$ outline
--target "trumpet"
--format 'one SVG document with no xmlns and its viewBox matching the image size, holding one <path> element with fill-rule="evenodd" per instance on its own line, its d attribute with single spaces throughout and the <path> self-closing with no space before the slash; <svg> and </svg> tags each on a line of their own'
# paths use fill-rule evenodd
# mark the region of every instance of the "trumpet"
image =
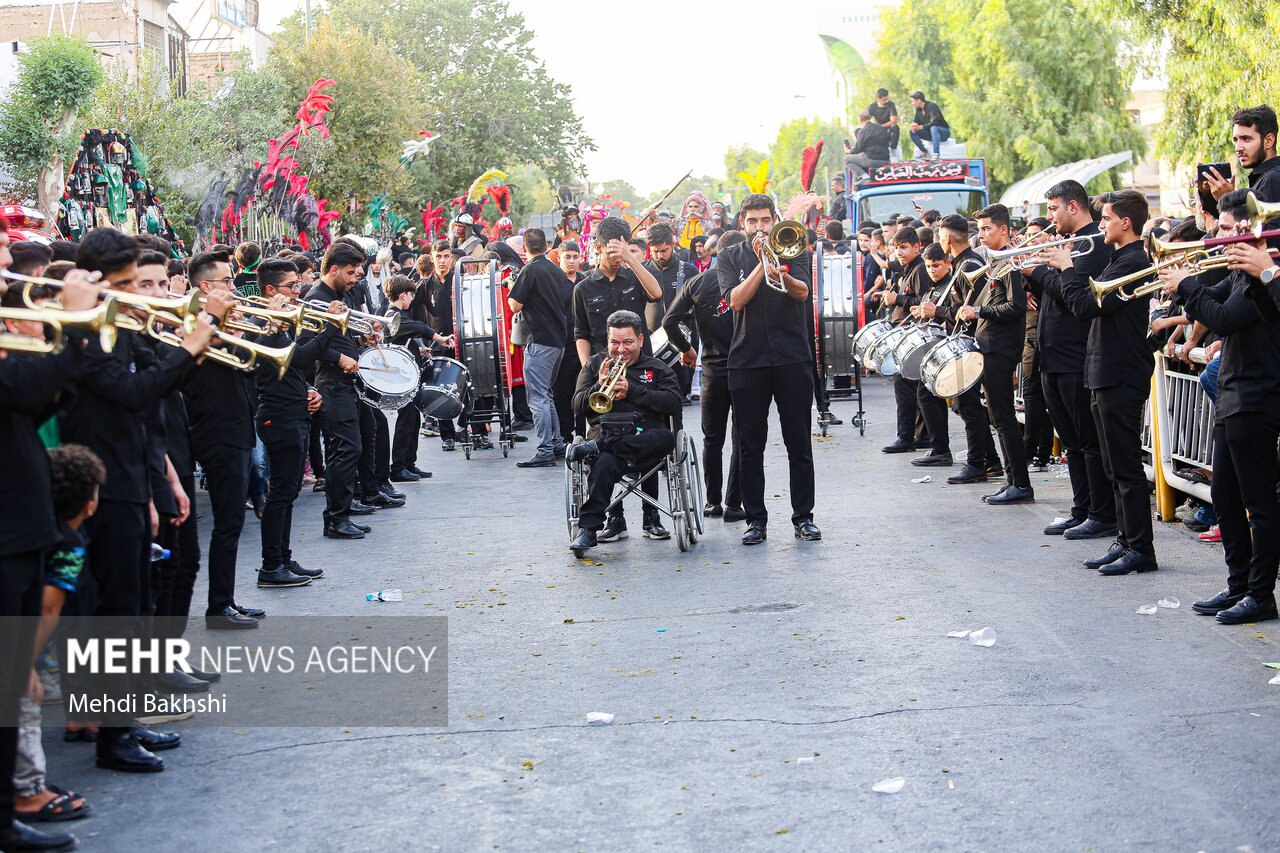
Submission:
<svg viewBox="0 0 1280 853">
<path fill-rule="evenodd" d="M 384 316 L 363 312 L 348 308 L 344 315 L 346 327 L 357 334 L 366 335 L 371 335 L 378 331 L 383 331 L 389 336 L 394 336 L 398 331 L 400 320 L 399 315 Z M 331 322 L 337 322 L 337 315 L 330 314 L 328 310 L 329 304 L 321 300 L 309 300 L 302 304 L 313 309 L 327 320 Z"/>
<path fill-rule="evenodd" d="M 201 309 L 202 301 L 200 291 L 194 291 L 186 295 L 166 298 L 151 297 L 114 290 L 104 290 L 98 295 L 101 300 L 112 299 L 122 306 L 139 308 L 148 313 L 158 312 L 170 314 L 180 318 L 188 331 L 194 329 L 196 318 Z M 57 292 L 64 286 L 62 281 L 41 277 L 28 276 L 3 270 L 0 276 L 21 283 L 23 301 L 29 310 L 43 310 L 49 307 L 35 302 L 31 295 L 32 289 L 38 285 Z M 140 332 L 145 330 L 145 321 L 134 319 L 121 310 L 115 316 L 114 324 L 117 329 Z M 97 272 L 90 276 L 98 276 Z"/>
<path fill-rule="evenodd" d="M 32 337 L 19 334 L 0 334 L 0 350 L 44 354 L 52 354 L 61 351 L 65 345 L 64 328 L 80 328 L 98 334 L 101 348 L 106 353 L 111 353 L 117 338 L 117 323 L 118 305 L 114 299 L 110 298 L 92 310 L 69 311 L 46 305 L 35 309 L 13 308 L 0 308 L 0 319 L 38 322 L 53 329 L 51 339 Z"/>
<path fill-rule="evenodd" d="M 1227 266 L 1228 260 L 1225 254 L 1202 248 L 1193 248 L 1172 252 L 1168 251 L 1150 267 L 1119 278 L 1103 281 L 1089 280 L 1090 289 L 1100 306 L 1106 296 L 1114 292 L 1122 301 L 1128 301 L 1152 294 L 1162 289 L 1164 285 L 1158 278 L 1128 290 L 1124 288 L 1149 276 L 1156 275 L 1163 270 L 1185 266 L 1192 275 Z M 1270 250 L 1272 258 L 1280 258 L 1280 250 Z"/>
<path fill-rule="evenodd" d="M 610 412 L 613 407 L 617 384 L 626 373 L 628 365 L 621 357 L 612 361 L 609 374 L 600 389 L 590 394 L 588 400 L 589 407 L 598 414 L 604 414 Z"/>
<path fill-rule="evenodd" d="M 797 258 L 807 249 L 808 241 L 807 230 L 801 222 L 794 220 L 783 220 L 774 225 L 765 239 L 757 243 L 755 249 L 762 262 L 775 267 L 780 266 L 783 260 L 791 260 Z M 777 291 L 785 293 L 786 287 L 780 271 L 776 278 L 765 272 L 765 283 Z"/>
<path fill-rule="evenodd" d="M 278 378 L 283 378 L 288 371 L 296 344 L 291 343 L 284 347 L 275 348 L 256 343 L 219 331 L 214 331 L 214 341 L 246 353 L 242 358 L 231 352 L 211 347 L 204 352 L 203 356 L 233 369 L 249 372 L 254 370 L 259 359 L 274 364 L 278 369 Z M 165 327 L 183 327 L 182 322 L 177 317 L 159 312 L 150 312 L 145 323 L 145 333 L 156 340 L 171 346 L 180 347 L 183 341 L 182 337 Z"/>
<path fill-rule="evenodd" d="M 1093 251 L 1096 240 L 1101 238 L 1101 234 L 1095 234 L 1043 240 L 1036 242 L 1034 237 L 1020 245 L 1002 250 L 992 250 L 987 253 L 991 264 L 999 265 L 1006 261 L 1011 270 L 1021 270 L 1042 264 L 1044 260 L 1037 260 L 1036 256 L 1047 249 L 1072 245 L 1071 258 L 1077 258 L 1087 256 Z M 1075 247 L 1074 243 L 1082 243 L 1081 247 Z"/>
<path fill-rule="evenodd" d="M 312 327 L 303 324 L 304 307 L 299 305 L 284 309 L 273 309 L 269 307 L 269 300 L 259 296 L 242 296 L 233 292 L 232 296 L 238 304 L 234 310 L 248 316 L 260 318 L 269 322 L 277 322 L 294 327 L 295 334 Z M 246 323 L 238 323 L 232 327 L 252 333 L 261 333 L 263 330 Z"/>
</svg>

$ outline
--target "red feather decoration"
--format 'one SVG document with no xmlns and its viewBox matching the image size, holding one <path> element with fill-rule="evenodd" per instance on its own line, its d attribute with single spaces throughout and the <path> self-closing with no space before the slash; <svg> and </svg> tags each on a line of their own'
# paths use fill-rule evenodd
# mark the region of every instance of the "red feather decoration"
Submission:
<svg viewBox="0 0 1280 853">
<path fill-rule="evenodd" d="M 504 185 L 502 186 L 492 186 L 487 189 L 488 195 L 492 197 L 495 203 L 504 217 L 509 214 L 511 202 L 511 190 L 509 186 Z"/>
<path fill-rule="evenodd" d="M 806 147 L 802 153 L 801 173 L 800 181 L 803 192 L 808 193 L 812 192 L 812 184 L 817 165 L 820 159 L 824 144 L 824 140 L 819 140 L 814 146 Z"/>
</svg>

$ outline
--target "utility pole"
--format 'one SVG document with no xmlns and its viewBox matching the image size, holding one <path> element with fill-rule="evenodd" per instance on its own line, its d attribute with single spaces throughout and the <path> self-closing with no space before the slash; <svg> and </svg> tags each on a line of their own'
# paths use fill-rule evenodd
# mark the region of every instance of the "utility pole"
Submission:
<svg viewBox="0 0 1280 853">
<path fill-rule="evenodd" d="M 306 0 L 305 5 L 305 32 L 308 39 L 311 33 L 312 25 L 311 0 Z"/>
</svg>

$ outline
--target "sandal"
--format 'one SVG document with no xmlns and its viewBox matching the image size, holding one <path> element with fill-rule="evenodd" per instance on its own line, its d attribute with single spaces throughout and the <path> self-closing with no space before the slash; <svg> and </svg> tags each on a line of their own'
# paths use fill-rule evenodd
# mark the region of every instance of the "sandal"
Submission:
<svg viewBox="0 0 1280 853">
<path fill-rule="evenodd" d="M 85 800 L 79 808 L 71 806 L 76 799 L 83 799 L 82 795 L 66 791 L 49 784 L 48 789 L 57 795 L 36 812 L 15 811 L 15 817 L 25 823 L 45 823 L 60 822 L 81 819 L 89 816 L 93 813 L 92 806 Z"/>
</svg>

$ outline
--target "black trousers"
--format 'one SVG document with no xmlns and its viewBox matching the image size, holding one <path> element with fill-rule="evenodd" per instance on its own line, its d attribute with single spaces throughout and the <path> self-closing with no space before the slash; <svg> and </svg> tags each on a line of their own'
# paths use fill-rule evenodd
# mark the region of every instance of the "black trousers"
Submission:
<svg viewBox="0 0 1280 853">
<path fill-rule="evenodd" d="M 1233 594 L 1249 594 L 1263 606 L 1274 600 L 1278 566 L 1280 562 L 1280 515 L 1277 503 L 1276 486 L 1280 473 L 1276 452 L 1277 440 L 1280 435 L 1280 419 L 1270 413 L 1236 413 L 1217 420 L 1214 427 L 1213 481 L 1211 487 L 1213 506 L 1217 513 L 1228 571 L 1228 587 Z"/>
<path fill-rule="evenodd" d="M 812 519 L 814 504 L 814 475 L 811 434 L 812 367 L 806 363 L 761 368 L 729 369 L 729 383 L 739 444 L 740 477 L 743 506 L 748 522 L 766 524 L 768 516 L 764 501 L 765 481 L 763 466 L 768 433 L 768 416 L 771 404 L 776 401 L 785 446 L 788 454 L 793 525 Z"/>
<path fill-rule="evenodd" d="M 572 442 L 574 434 L 585 435 L 585 429 L 575 429 L 580 421 L 573 412 L 572 400 L 581 366 L 574 345 L 568 345 L 562 357 L 552 387 L 553 402 L 558 416 L 561 438 L 567 442 Z"/>
<path fill-rule="evenodd" d="M 1072 517 L 1091 519 L 1110 526 L 1115 524 L 1116 514 L 1114 493 L 1104 469 L 1097 427 L 1092 417 L 1090 392 L 1084 386 L 1083 373 L 1041 373 L 1044 397 L 1053 426 L 1059 436 L 1066 459 L 1073 494 Z"/>
<path fill-rule="evenodd" d="M 323 430 L 323 415 L 319 412 L 312 414 L 309 423 L 309 457 L 312 473 L 316 478 L 324 478 L 325 472 Z"/>
<path fill-rule="evenodd" d="M 357 406 L 361 446 L 358 462 L 358 479 L 359 487 L 356 494 L 362 497 L 372 498 L 377 491 L 378 480 L 378 448 L 379 416 L 385 425 L 385 417 L 380 411 L 361 403 Z"/>
<path fill-rule="evenodd" d="M 645 470 L 656 464 L 675 447 L 674 433 L 666 429 L 647 429 L 634 435 L 599 440 L 600 454 L 592 464 L 588 477 L 588 496 L 579 511 L 579 527 L 584 530 L 598 531 L 603 527 L 607 508 L 611 502 L 614 488 L 626 473 Z M 656 498 L 658 474 L 656 470 L 642 485 L 653 485 L 652 496 Z M 646 505 L 646 517 L 657 514 Z"/>
<path fill-rule="evenodd" d="M 262 570 L 271 571 L 282 565 L 288 566 L 292 558 L 290 543 L 293 507 L 300 491 L 309 437 L 309 427 L 307 421 L 291 421 L 273 420 L 258 422 L 258 431 L 266 450 L 270 474 L 261 526 Z"/>
<path fill-rule="evenodd" d="M 980 469 L 986 469 L 1000 463 L 992 436 L 989 414 L 981 398 L 980 384 L 976 384 L 956 399 L 956 407 L 964 426 L 967 449 L 967 464 Z"/>
<path fill-rule="evenodd" d="M 31 666 L 37 618 L 40 614 L 43 585 L 43 553 L 37 550 L 0 558 L 0 677 L 0 697 L 4 719 L 17 721 L 21 696 L 26 692 Z M 19 731 L 14 726 L 0 726 L 0 826 L 9 828 L 14 816 L 14 775 Z"/>
<path fill-rule="evenodd" d="M 160 583 L 156 598 L 155 611 L 159 625 L 171 627 L 181 636 L 189 616 L 195 581 L 199 572 L 201 554 L 198 529 L 197 514 L 193 509 L 184 523 L 177 528 L 177 547 L 170 559 L 161 563 Z M 179 473 L 179 479 L 189 497 L 195 494 L 194 475 Z"/>
<path fill-rule="evenodd" d="M 348 517 L 351 503 L 354 498 L 362 446 L 360 430 L 358 408 L 367 408 L 358 403 L 352 390 L 341 395 L 327 396 L 323 411 L 326 446 L 326 477 L 324 521 L 326 526 L 333 525 Z"/>
<path fill-rule="evenodd" d="M 1141 434 L 1144 406 L 1150 390 L 1117 385 L 1102 389 L 1094 389 L 1092 395 L 1092 411 L 1100 439 L 1104 473 L 1113 486 L 1120 541 L 1128 547 L 1143 554 L 1154 554 L 1152 516 L 1149 487 L 1142 461 Z M 1275 454 L 1274 442 L 1268 453 Z"/>
<path fill-rule="evenodd" d="M 215 443 L 199 449 L 196 454 L 205 471 L 213 518 L 213 527 L 210 538 L 208 564 L 209 589 L 208 594 L 208 612 L 216 613 L 233 603 L 239 540 L 244 526 L 246 500 L 248 487 L 251 450 Z"/>
<path fill-rule="evenodd" d="M 532 412 L 529 406 L 527 396 L 527 391 L 524 384 L 513 386 L 511 396 L 511 404 L 513 420 L 532 423 L 533 419 Z"/>
<path fill-rule="evenodd" d="M 900 375 L 893 376 L 893 384 L 896 407 L 896 422 L 897 438 L 902 441 L 914 442 L 916 438 L 917 417 L 921 414 L 917 398 L 917 387 L 919 383 L 905 378 Z"/>
<path fill-rule="evenodd" d="M 741 497 L 739 487 L 739 451 L 736 420 L 730 432 L 731 395 L 729 390 L 728 373 L 724 367 L 712 372 L 704 363 L 701 384 L 701 425 L 703 436 L 702 462 L 707 504 L 741 508 Z M 723 450 L 727 435 L 730 442 L 730 461 L 727 483 L 723 475 Z"/>
<path fill-rule="evenodd" d="M 950 454 L 947 400 L 931 393 L 923 382 L 915 382 L 917 403 L 927 431 L 932 441 L 931 454 Z"/>
<path fill-rule="evenodd" d="M 985 395 L 989 415 L 999 437 L 1008 481 L 1011 485 L 1025 488 L 1030 486 L 1027 468 L 1026 453 L 1020 426 L 1016 418 L 1014 406 L 1014 389 L 1015 361 L 988 354 L 984 360 L 984 368 L 981 382 Z"/>
<path fill-rule="evenodd" d="M 1026 457 L 1046 460 L 1052 455 L 1053 437 L 1054 432 L 1042 387 L 1040 368 L 1040 354 L 1033 337 L 1029 335 L 1024 349 L 1022 361 L 1021 388 L 1024 405 L 1024 416 L 1023 433 Z"/>
<path fill-rule="evenodd" d="M 397 412 L 391 447 L 391 470 L 396 471 L 416 466 L 419 436 L 421 424 L 421 414 L 416 405 L 412 404 L 400 408 Z"/>
</svg>

